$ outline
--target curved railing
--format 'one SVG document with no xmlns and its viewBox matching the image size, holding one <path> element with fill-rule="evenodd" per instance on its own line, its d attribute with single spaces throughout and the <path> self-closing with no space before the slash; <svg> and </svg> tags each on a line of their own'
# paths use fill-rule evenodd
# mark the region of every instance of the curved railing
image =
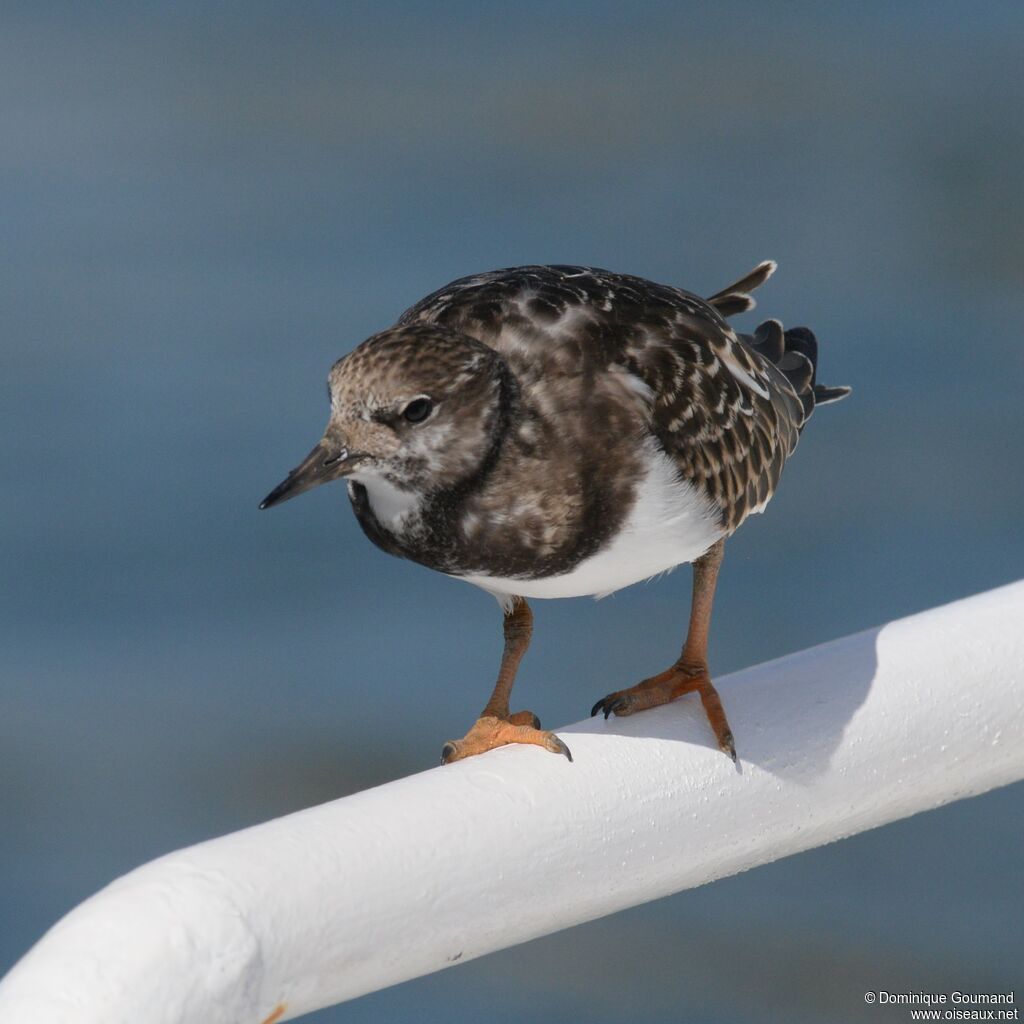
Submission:
<svg viewBox="0 0 1024 1024">
<path fill-rule="evenodd" d="M 1 1024 L 261 1024 L 283 1020 L 1011 782 L 1024 777 L 1024 581 L 718 679 L 738 744 L 739 767 L 714 749 L 699 702 L 688 699 L 623 720 L 591 719 L 559 731 L 573 750 L 574 764 L 535 748 L 507 748 L 411 777 L 167 855 L 122 877 L 65 916 L 0 983 Z"/>
</svg>

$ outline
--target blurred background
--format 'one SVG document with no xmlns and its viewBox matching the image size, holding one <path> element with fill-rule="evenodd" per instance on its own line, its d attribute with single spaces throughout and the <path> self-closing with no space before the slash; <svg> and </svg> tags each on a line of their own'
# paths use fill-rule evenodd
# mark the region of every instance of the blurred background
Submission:
<svg viewBox="0 0 1024 1024">
<path fill-rule="evenodd" d="M 1022 575 L 1024 239 L 1021 203 L 1024 8 L 1018 3 L 795 4 L 519 3 L 4 5 L 0 35 L 0 199 L 3 244 L 0 355 L 0 560 L 0 973 L 66 910 L 117 875 L 165 851 L 435 765 L 443 740 L 464 733 L 490 690 L 500 649 L 499 611 L 485 593 L 378 553 L 360 533 L 339 485 L 267 514 L 256 503 L 313 444 L 327 419 L 324 378 L 332 362 L 427 292 L 465 273 L 528 262 L 581 262 L 712 293 L 768 256 L 781 263 L 755 314 L 813 326 L 822 344 L 822 380 L 855 386 L 854 398 L 816 416 L 771 508 L 730 542 L 716 609 L 711 665 L 720 674 L 1014 580 Z M 1024 788 L 1018 785 L 310 1016 L 318 1023 L 390 1019 L 519 1021 L 790 1022 L 903 1020 L 907 1011 L 863 1006 L 865 988 L 1006 991 L 1022 979 Z M 688 571 L 601 601 L 538 602 L 535 641 L 515 692 L 551 726 L 581 718 L 598 696 L 660 668 L 677 651 L 688 604 Z"/>
</svg>

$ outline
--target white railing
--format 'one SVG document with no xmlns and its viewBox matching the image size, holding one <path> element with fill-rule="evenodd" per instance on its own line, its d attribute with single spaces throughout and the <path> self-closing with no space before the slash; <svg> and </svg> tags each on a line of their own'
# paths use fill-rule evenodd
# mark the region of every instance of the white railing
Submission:
<svg viewBox="0 0 1024 1024">
<path fill-rule="evenodd" d="M 254 1024 L 282 1020 L 782 857 L 1024 777 L 1024 581 L 718 680 L 738 743 L 739 768 L 714 749 L 699 701 L 688 699 L 623 720 L 590 720 L 559 730 L 572 748 L 574 764 L 534 748 L 508 748 L 417 775 L 165 856 L 119 879 L 64 917 L 0 983 L 1 1024 Z"/>
</svg>

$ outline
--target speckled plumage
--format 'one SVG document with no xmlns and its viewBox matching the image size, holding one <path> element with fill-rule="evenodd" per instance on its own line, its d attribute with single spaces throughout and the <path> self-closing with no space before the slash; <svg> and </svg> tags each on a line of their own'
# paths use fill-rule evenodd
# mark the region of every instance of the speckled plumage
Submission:
<svg viewBox="0 0 1024 1024">
<path fill-rule="evenodd" d="M 684 652 L 670 669 L 599 701 L 594 711 L 624 715 L 698 691 L 721 749 L 736 758 L 732 735 L 705 663 L 708 624 L 724 539 L 767 504 L 815 406 L 844 397 L 848 389 L 816 386 L 817 343 L 811 331 L 766 320 L 753 335 L 737 335 L 724 318 L 754 306 L 749 294 L 776 269 L 769 261 L 707 300 L 678 288 L 608 271 L 577 266 L 525 266 L 462 278 L 426 297 L 334 365 L 328 380 L 333 413 L 322 441 L 262 505 L 267 507 L 333 478 L 346 477 L 355 514 L 366 535 L 385 551 L 481 586 L 499 598 L 505 609 L 506 652 L 498 683 L 483 716 L 464 740 L 447 744 L 445 759 L 455 759 L 506 743 L 535 743 L 568 755 L 561 740 L 540 730 L 529 713 L 509 714 L 508 694 L 533 621 L 523 598 L 600 595 L 691 561 L 695 567 L 694 603 Z"/>
<path fill-rule="evenodd" d="M 564 573 L 609 542 L 626 515 L 644 465 L 643 441 L 649 438 L 672 459 L 681 476 L 709 500 L 726 536 L 769 500 L 813 406 L 813 363 L 802 353 L 790 354 L 789 376 L 762 353 L 777 354 L 766 342 L 781 342 L 781 328 L 773 321 L 754 337 L 737 336 L 712 303 L 680 289 L 602 270 L 563 266 L 529 266 L 462 278 L 425 298 L 401 315 L 396 326 L 369 339 L 337 364 L 330 375 L 336 407 L 347 409 L 354 426 L 396 419 L 395 388 L 405 398 L 444 391 L 454 440 L 429 464 L 425 453 L 407 452 L 383 473 L 394 485 L 424 494 L 423 502 L 401 531 L 375 517 L 358 473 L 350 489 L 356 513 L 369 537 L 384 549 L 450 574 L 537 578 Z M 735 306 L 743 294 L 732 288 L 722 294 Z"/>
</svg>

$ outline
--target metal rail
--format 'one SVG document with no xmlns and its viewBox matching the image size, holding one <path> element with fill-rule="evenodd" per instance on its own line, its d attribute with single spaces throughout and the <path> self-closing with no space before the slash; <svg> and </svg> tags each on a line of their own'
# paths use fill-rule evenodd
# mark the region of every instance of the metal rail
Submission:
<svg viewBox="0 0 1024 1024">
<path fill-rule="evenodd" d="M 688 699 L 623 720 L 590 720 L 559 730 L 573 750 L 574 764 L 535 748 L 507 748 L 401 780 L 162 857 L 117 880 L 67 915 L 0 982 L 1 1024 L 264 1024 L 285 1019 L 819 845 L 1024 777 L 1024 581 L 719 679 L 737 740 L 739 767 L 715 750 L 698 702 Z"/>
</svg>

